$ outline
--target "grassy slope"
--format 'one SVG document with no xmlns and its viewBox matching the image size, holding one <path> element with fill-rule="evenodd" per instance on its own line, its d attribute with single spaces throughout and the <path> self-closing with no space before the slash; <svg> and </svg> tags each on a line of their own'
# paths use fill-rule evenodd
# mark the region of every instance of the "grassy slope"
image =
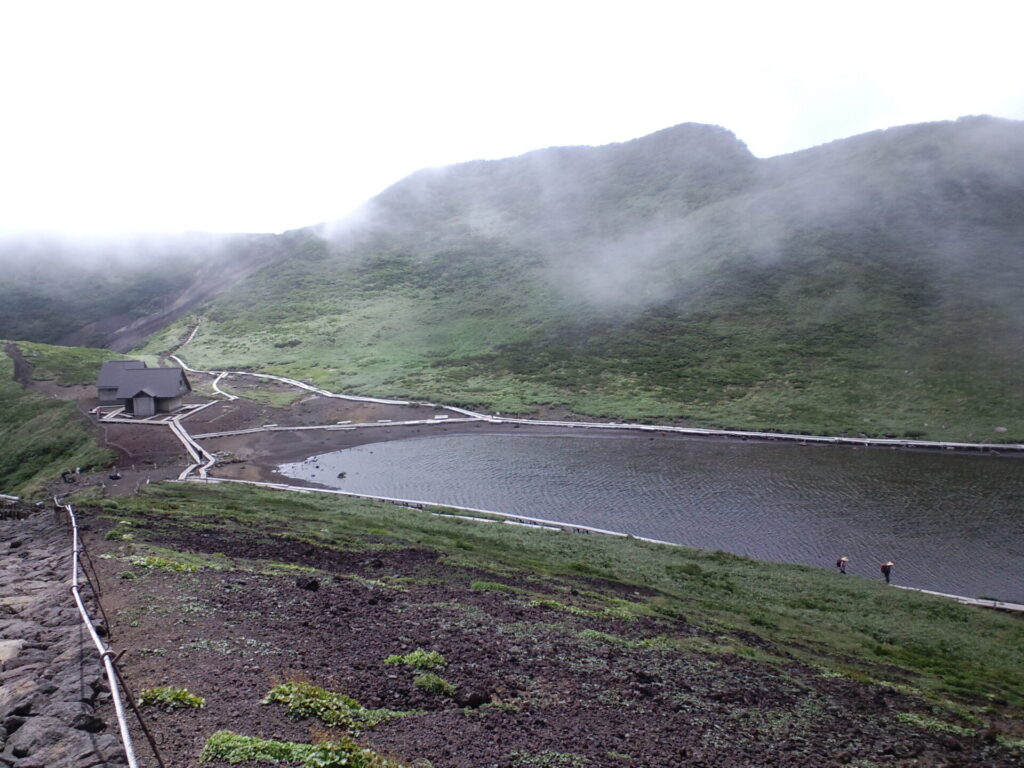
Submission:
<svg viewBox="0 0 1024 768">
<path fill-rule="evenodd" d="M 122 316 L 122 326 L 127 320 L 145 316 L 159 307 L 168 295 L 184 289 L 190 281 L 195 265 L 188 257 L 157 260 L 143 267 L 138 264 L 102 270 L 92 264 L 76 262 L 73 254 L 62 254 L 58 248 L 28 258 L 16 246 L 0 243 L 0 254 L 7 270 L 6 278 L 0 289 L 0 326 L 7 337 L 53 343 L 86 324 L 113 315 Z"/>
<path fill-rule="evenodd" d="M 85 418 L 80 415 L 73 404 L 24 389 L 13 380 L 13 361 L 6 355 L 0 355 L 0 480 L 0 489 L 7 493 L 29 495 L 39 490 L 44 482 L 66 469 L 78 467 L 87 468 L 109 464 L 113 459 L 113 453 L 98 444 Z M 38 379 L 54 379 L 61 385 L 91 384 L 95 382 L 101 362 L 120 357 L 106 350 L 57 347 L 21 342 L 20 346 L 25 356 L 34 366 L 34 376 Z"/>
<path fill-rule="evenodd" d="M 44 343 L 101 346 L 114 344 L 123 349 L 125 326 L 144 318 L 175 317 L 211 292 L 273 258 L 276 248 L 274 235 L 226 235 L 195 233 L 188 234 L 73 241 L 44 236 L 0 238 L 0 262 L 5 266 L 4 279 L 0 286 L 0 336 Z"/>
<path fill-rule="evenodd" d="M 485 525 L 362 500 L 278 493 L 237 486 L 162 485 L 137 496 L 96 502 L 118 518 L 133 520 L 136 539 L 144 546 L 147 537 L 159 541 L 159 518 L 173 510 L 175 523 L 222 530 L 274 530 L 278 535 L 348 549 L 366 546 L 363 536 L 384 536 L 395 545 L 417 544 L 438 549 L 452 561 L 503 574 L 510 570 L 543 578 L 588 577 L 651 587 L 658 593 L 626 600 L 604 597 L 597 609 L 623 615 L 646 613 L 680 617 L 716 633 L 716 641 L 701 640 L 699 650 L 715 653 L 736 653 L 780 664 L 795 656 L 826 673 L 915 689 L 952 712 L 970 711 L 980 717 L 1020 715 L 1024 709 L 1024 624 L 1019 617 L 964 607 L 954 603 L 808 567 L 759 562 L 724 553 L 649 544 L 630 539 L 538 531 L 509 526 Z M 208 567 L 224 567 L 223 557 L 194 561 Z"/>
<path fill-rule="evenodd" d="M 864 136 L 770 161 L 755 161 L 734 138 L 687 128 L 608 148 L 552 150 L 494 163 L 474 163 L 414 175 L 377 198 L 367 227 L 328 243 L 307 230 L 285 236 L 292 257 L 264 270 L 214 305 L 186 356 L 195 365 L 278 371 L 342 390 L 454 402 L 519 413 L 550 403 L 595 416 L 649 420 L 685 419 L 704 425 L 965 440 L 1024 440 L 1024 327 L 1014 294 L 1024 282 L 1024 211 L 1020 211 L 1024 171 L 1013 155 L 1024 134 L 1016 124 L 981 121 L 909 128 Z"/>
</svg>

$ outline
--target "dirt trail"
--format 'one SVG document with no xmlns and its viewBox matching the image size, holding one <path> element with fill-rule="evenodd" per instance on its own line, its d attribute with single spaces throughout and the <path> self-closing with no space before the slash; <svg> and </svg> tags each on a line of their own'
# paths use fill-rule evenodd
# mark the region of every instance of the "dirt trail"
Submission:
<svg viewBox="0 0 1024 768">
<path fill-rule="evenodd" d="M 24 388 L 29 388 L 32 383 L 32 378 L 33 366 L 26 360 L 17 344 L 13 342 L 8 342 L 4 348 L 5 353 L 10 357 L 14 365 L 14 369 L 13 380 L 17 382 Z"/>
</svg>

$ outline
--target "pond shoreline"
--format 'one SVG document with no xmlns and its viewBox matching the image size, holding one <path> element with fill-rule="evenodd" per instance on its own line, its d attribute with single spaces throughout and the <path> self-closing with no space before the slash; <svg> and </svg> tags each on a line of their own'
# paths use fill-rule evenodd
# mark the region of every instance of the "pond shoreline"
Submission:
<svg viewBox="0 0 1024 768">
<path fill-rule="evenodd" d="M 440 421 L 412 424 L 390 423 L 317 429 L 306 427 L 282 427 L 206 438 L 201 434 L 194 434 L 211 452 L 228 454 L 241 460 L 217 466 L 217 476 L 276 483 L 289 483 L 292 479 L 278 472 L 279 465 L 298 461 L 318 454 L 370 444 L 449 434 L 538 435 L 581 438 L 623 436 L 648 439 L 744 442 L 771 444 L 793 444 L 817 447 L 840 447 L 849 450 L 885 450 L 915 453 L 950 453 L 1001 458 L 1024 459 L 1015 443 L 1005 453 L 988 444 L 966 447 L 946 448 L 895 441 L 891 443 L 871 442 L 867 444 L 844 438 L 825 438 L 813 440 L 801 436 L 765 433 L 743 433 L 715 430 L 682 430 L 678 428 L 641 425 L 616 426 L 602 425 L 583 426 L 539 421 L 483 418 L 466 421 Z"/>
</svg>

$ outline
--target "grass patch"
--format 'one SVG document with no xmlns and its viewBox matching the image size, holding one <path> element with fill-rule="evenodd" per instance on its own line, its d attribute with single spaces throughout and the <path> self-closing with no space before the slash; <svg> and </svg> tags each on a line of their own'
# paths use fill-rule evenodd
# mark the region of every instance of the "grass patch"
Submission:
<svg viewBox="0 0 1024 768">
<path fill-rule="evenodd" d="M 259 388 L 233 387 L 225 386 L 223 380 L 218 386 L 223 391 L 254 402 L 274 408 L 287 408 L 300 399 L 308 395 L 307 391 L 296 388 L 289 391 L 271 391 Z"/>
<path fill-rule="evenodd" d="M 899 721 L 922 730 L 952 734 L 965 737 L 972 737 L 976 735 L 975 729 L 965 727 L 950 723 L 931 716 L 914 713 L 898 713 L 896 717 Z"/>
<path fill-rule="evenodd" d="M 481 580 L 476 580 L 472 582 L 470 587 L 472 591 L 485 591 L 522 594 L 524 590 L 504 583 Z"/>
<path fill-rule="evenodd" d="M 447 662 L 441 653 L 433 651 L 427 651 L 421 648 L 415 650 L 405 655 L 394 655 L 388 656 L 385 660 L 385 664 L 402 665 L 410 666 L 416 669 L 433 669 L 446 666 Z"/>
<path fill-rule="evenodd" d="M 67 347 L 28 342 L 17 342 L 23 355 L 33 367 L 33 380 L 52 380 L 62 386 L 92 386 L 96 384 L 102 363 L 111 360 L 135 359 L 109 350 L 84 347 Z"/>
<path fill-rule="evenodd" d="M 156 555 L 132 555 L 126 559 L 132 566 L 137 567 L 182 572 L 193 572 L 199 570 L 197 566 Z"/>
<path fill-rule="evenodd" d="M 592 643 L 625 647 L 634 647 L 637 643 L 621 636 L 590 629 L 579 631 L 578 635 L 580 639 L 588 643 Z"/>
<path fill-rule="evenodd" d="M 88 470 L 109 466 L 116 458 L 115 454 L 99 444 L 93 427 L 77 410 L 72 403 L 45 396 L 21 387 L 13 378 L 13 361 L 0 351 L 0 468 L 0 492 L 30 497 L 40 495 L 47 480 L 76 467 Z M 68 348 L 47 348 L 43 345 L 25 345 L 40 349 L 66 350 Z M 98 362 L 105 351 L 92 349 Z M 68 380 L 76 382 L 81 374 L 69 374 Z M 112 353 L 106 352 L 108 358 L 118 357 Z M 65 353 L 61 351 L 53 353 L 59 356 Z M 99 362 L 94 368 L 98 375 Z M 39 356 L 38 361 L 50 358 Z"/>
<path fill-rule="evenodd" d="M 527 603 L 529 607 L 550 609 L 585 618 L 610 619 L 615 619 L 628 621 L 636 619 L 639 614 L 648 612 L 641 606 L 624 601 L 609 598 L 610 606 L 603 606 L 596 609 L 590 609 L 546 598 L 532 600 Z"/>
<path fill-rule="evenodd" d="M 113 541 L 132 541 L 135 537 L 131 530 L 133 523 L 129 520 L 119 520 L 117 524 L 105 534 L 105 539 Z"/>
<path fill-rule="evenodd" d="M 205 699 L 191 693 L 185 688 L 162 686 L 142 690 L 139 701 L 140 706 L 148 706 L 157 707 L 169 711 L 176 709 L 199 708 L 205 707 Z"/>
<path fill-rule="evenodd" d="M 211 735 L 205 744 L 199 759 L 203 762 L 222 760 L 232 765 L 249 762 L 258 762 L 279 765 L 285 764 L 302 768 L 403 768 L 401 764 L 386 758 L 345 738 L 316 745 L 277 741 L 246 736 L 229 731 L 221 730 Z"/>
<path fill-rule="evenodd" d="M 511 765 L 515 768 L 584 768 L 590 763 L 585 756 L 574 753 L 559 752 L 550 750 L 534 753 L 516 750 L 509 754 Z"/>
<path fill-rule="evenodd" d="M 717 552 L 653 544 L 632 539 L 533 530 L 511 526 L 477 526 L 470 529 L 457 521 L 367 500 L 278 492 L 233 485 L 164 484 L 147 486 L 139 495 L 115 499 L 117 519 L 131 519 L 140 538 L 165 515 L 176 524 L 214 531 L 272 530 L 318 545 L 381 546 L 380 536 L 366 532 L 387 530 L 386 546 L 430 547 L 448 556 L 445 561 L 511 576 L 565 580 L 570 563 L 599 563 L 608 580 L 658 593 L 622 607 L 613 597 L 580 609 L 584 618 L 610 618 L 606 605 L 625 614 L 648 608 L 653 616 L 681 616 L 715 638 L 693 642 L 692 652 L 731 653 L 785 655 L 819 668 L 824 672 L 909 685 L 937 703 L 949 698 L 981 713 L 990 703 L 1005 715 L 1024 715 L 1024 623 L 1017 617 L 960 605 L 950 601 L 803 566 L 758 561 Z M 537 605 L 565 615 L 565 603 L 543 599 Z M 470 542 L 472 550 L 458 548 L 458 541 Z M 759 639 L 756 644 L 746 642 L 747 633 Z"/>
<path fill-rule="evenodd" d="M 281 704 L 285 706 L 290 717 L 298 719 L 314 717 L 329 725 L 339 727 L 354 732 L 375 727 L 382 723 L 414 713 L 382 709 L 371 710 L 364 707 L 355 699 L 346 695 L 329 691 L 306 682 L 290 682 L 275 686 L 263 700 L 263 704 Z"/>
<path fill-rule="evenodd" d="M 430 695 L 449 696 L 454 695 L 457 687 L 434 673 L 428 673 L 419 676 L 413 681 L 413 685 L 419 689 Z"/>
</svg>

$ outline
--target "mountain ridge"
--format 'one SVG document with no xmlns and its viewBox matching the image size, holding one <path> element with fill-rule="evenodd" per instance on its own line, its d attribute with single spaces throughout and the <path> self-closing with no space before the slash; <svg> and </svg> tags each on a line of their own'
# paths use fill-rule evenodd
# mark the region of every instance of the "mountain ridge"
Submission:
<svg viewBox="0 0 1024 768">
<path fill-rule="evenodd" d="M 774 158 L 756 158 L 732 132 L 716 126 L 682 124 L 634 140 L 598 147 L 549 147 L 504 160 L 482 160 L 416 172 L 377 195 L 352 221 L 306 228 L 258 240 L 269 256 L 217 297 L 207 296 L 182 310 L 199 312 L 205 321 L 188 354 L 205 367 L 264 368 L 354 392 L 460 401 L 478 407 L 524 413 L 550 407 L 593 416 L 682 421 L 698 425 L 969 440 L 1024 436 L 1024 397 L 1017 382 L 1024 358 L 1024 320 L 1019 301 L 1024 278 L 1024 122 L 976 117 L 876 131 Z M 152 351 L 182 327 L 155 338 Z"/>
</svg>

